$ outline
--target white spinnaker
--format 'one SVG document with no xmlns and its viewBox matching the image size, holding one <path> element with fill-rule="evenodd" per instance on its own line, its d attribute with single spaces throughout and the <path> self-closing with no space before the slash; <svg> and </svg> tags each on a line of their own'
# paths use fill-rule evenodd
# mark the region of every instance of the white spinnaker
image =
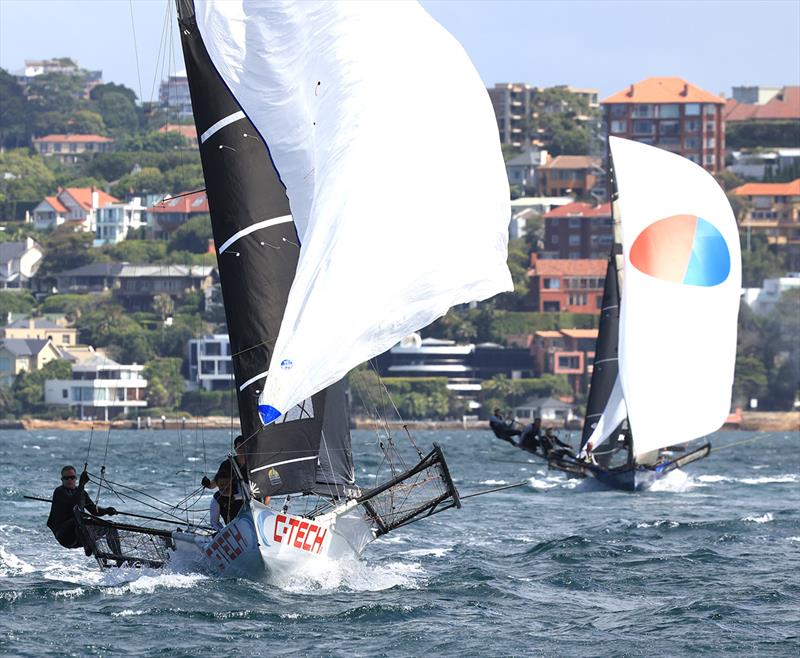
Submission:
<svg viewBox="0 0 800 658">
<path fill-rule="evenodd" d="M 624 261 L 624 286 L 622 292 L 619 359 L 621 380 L 637 456 L 668 445 L 701 437 L 717 430 L 724 422 L 729 412 L 734 371 L 741 276 L 741 255 L 736 221 L 723 190 L 709 173 L 687 159 L 660 149 L 611 136 L 610 145 L 619 195 Z M 660 219 L 684 214 L 697 216 L 712 224 L 724 238 L 730 257 L 730 272 L 725 280 L 714 286 L 689 285 L 662 280 L 639 271 L 630 261 L 631 246 L 643 230 Z"/>
<path fill-rule="evenodd" d="M 507 228 L 510 217 L 509 192 L 494 114 L 485 87 L 460 44 L 415 2 L 283 2 L 195 0 L 198 25 L 213 63 L 266 142 L 287 191 L 301 243 L 299 262 L 260 403 L 283 411 L 339 379 L 355 366 L 389 348 L 401 338 L 429 324 L 455 304 L 482 299 L 513 288 L 507 261 Z"/>
</svg>

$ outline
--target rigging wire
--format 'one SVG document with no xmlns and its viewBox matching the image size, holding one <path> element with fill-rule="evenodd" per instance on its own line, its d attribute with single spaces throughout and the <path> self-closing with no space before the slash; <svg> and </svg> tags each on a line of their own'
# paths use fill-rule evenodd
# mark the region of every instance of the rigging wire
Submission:
<svg viewBox="0 0 800 658">
<path fill-rule="evenodd" d="M 131 24 L 134 46 L 134 50 L 137 72 L 139 95 L 140 102 L 144 102 L 142 91 L 142 86 L 140 65 L 134 18 L 133 5 L 133 0 L 129 0 Z"/>
</svg>

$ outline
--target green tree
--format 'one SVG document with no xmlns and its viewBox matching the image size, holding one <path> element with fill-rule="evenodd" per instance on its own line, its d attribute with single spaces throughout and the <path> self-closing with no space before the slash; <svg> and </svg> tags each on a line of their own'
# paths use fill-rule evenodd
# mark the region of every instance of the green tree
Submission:
<svg viewBox="0 0 800 658">
<path fill-rule="evenodd" d="M 155 167 L 144 167 L 137 171 L 128 174 L 119 179 L 116 184 L 112 187 L 112 194 L 120 198 L 130 195 L 136 194 L 140 195 L 153 194 L 160 194 L 164 192 L 166 188 L 166 179 L 160 170 Z"/>
<path fill-rule="evenodd" d="M 101 115 L 106 126 L 113 132 L 128 133 L 134 133 L 138 128 L 138 116 L 135 104 L 126 94 L 116 91 L 108 91 L 101 96 L 97 104 Z"/>
<path fill-rule="evenodd" d="M 0 69 L 0 146 L 7 148 L 16 148 L 29 146 L 30 138 L 30 109 L 23 89 L 17 82 L 15 78 L 3 69 Z"/>
<path fill-rule="evenodd" d="M 83 232 L 77 233 L 65 228 L 60 227 L 44 238 L 43 243 L 45 255 L 38 273 L 39 277 L 46 277 L 96 262 L 108 262 L 108 257 L 97 251 L 92 249 L 94 234 Z"/>
<path fill-rule="evenodd" d="M 148 382 L 148 401 L 151 406 L 173 409 L 179 407 L 185 388 L 185 383 L 181 371 L 182 360 L 178 358 L 154 358 L 145 365 L 144 375 Z"/>
<path fill-rule="evenodd" d="M 176 231 L 169 243 L 167 248 L 169 252 L 180 251 L 188 251 L 194 253 L 206 253 L 208 250 L 208 241 L 213 238 L 210 220 L 210 216 L 206 215 L 199 215 L 189 220 Z"/>
<path fill-rule="evenodd" d="M 165 322 L 168 317 L 172 316 L 175 310 L 175 304 L 170 295 L 166 294 L 159 294 L 154 296 L 153 303 L 153 309 L 161 318 Z"/>
<path fill-rule="evenodd" d="M 27 150 L 17 149 L 0 153 L 0 202 L 39 201 L 46 195 L 52 193 L 55 183 L 55 177 L 39 155 L 30 155 Z"/>
<path fill-rule="evenodd" d="M 17 375 L 12 386 L 12 390 L 14 398 L 18 404 L 20 413 L 25 414 L 35 414 L 44 410 L 44 381 L 50 379 L 72 379 L 72 367 L 70 362 L 58 359 L 47 363 L 40 370 L 31 372 L 23 371 Z"/>
<path fill-rule="evenodd" d="M 31 293 L 24 291 L 12 291 L 0 290 L 0 317 L 4 320 L 8 313 L 30 313 L 34 308 L 36 303 Z"/>
<path fill-rule="evenodd" d="M 98 113 L 87 110 L 77 110 L 71 117 L 69 121 L 70 132 L 77 134 L 93 134 L 102 135 L 106 132 L 106 127 L 102 116 Z"/>
<path fill-rule="evenodd" d="M 106 83 L 94 86 L 90 92 L 90 100 L 97 102 L 101 101 L 104 96 L 109 93 L 123 95 L 132 105 L 136 104 L 137 97 L 135 91 L 123 85 L 114 83 Z"/>
<path fill-rule="evenodd" d="M 787 270 L 787 264 L 774 248 L 768 244 L 767 236 L 760 232 L 752 234 L 749 238 L 750 247 L 748 250 L 748 236 L 745 231 L 740 236 L 742 244 L 742 287 L 762 287 L 764 278 L 774 278 L 782 276 Z"/>
<path fill-rule="evenodd" d="M 85 74 L 72 74 L 48 73 L 34 77 L 27 87 L 28 99 L 36 112 L 60 112 L 68 116 L 78 110 L 86 107 L 87 103 L 83 98 L 86 78 Z"/>
</svg>

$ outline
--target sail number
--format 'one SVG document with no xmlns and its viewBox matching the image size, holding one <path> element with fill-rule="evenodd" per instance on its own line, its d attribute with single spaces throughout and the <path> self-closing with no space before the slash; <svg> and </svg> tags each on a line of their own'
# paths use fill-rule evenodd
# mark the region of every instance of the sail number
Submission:
<svg viewBox="0 0 800 658">
<path fill-rule="evenodd" d="M 273 539 L 277 542 L 290 545 L 298 549 L 319 554 L 322 550 L 327 533 L 327 529 L 308 521 L 284 515 L 279 513 L 276 517 Z"/>
</svg>

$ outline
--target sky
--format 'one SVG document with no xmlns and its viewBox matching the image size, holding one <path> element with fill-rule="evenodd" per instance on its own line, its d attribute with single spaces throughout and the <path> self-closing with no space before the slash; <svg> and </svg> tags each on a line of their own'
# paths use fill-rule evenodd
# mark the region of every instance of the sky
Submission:
<svg viewBox="0 0 800 658">
<path fill-rule="evenodd" d="M 678 76 L 706 90 L 730 96 L 733 85 L 800 85 L 800 0 L 422 0 L 423 6 L 462 43 L 487 86 L 500 82 L 526 82 L 540 87 L 562 84 L 599 89 L 601 99 L 649 76 Z M 13 72 L 22 69 L 25 59 L 71 56 L 84 68 L 103 71 L 103 81 L 123 84 L 135 90 L 141 100 L 157 99 L 159 81 L 169 72 L 183 69 L 174 16 L 174 0 L 0 0 L 0 67 Z M 172 12 L 166 37 L 164 28 L 167 11 Z M 409 48 L 413 48 L 413 35 L 409 35 Z"/>
</svg>

